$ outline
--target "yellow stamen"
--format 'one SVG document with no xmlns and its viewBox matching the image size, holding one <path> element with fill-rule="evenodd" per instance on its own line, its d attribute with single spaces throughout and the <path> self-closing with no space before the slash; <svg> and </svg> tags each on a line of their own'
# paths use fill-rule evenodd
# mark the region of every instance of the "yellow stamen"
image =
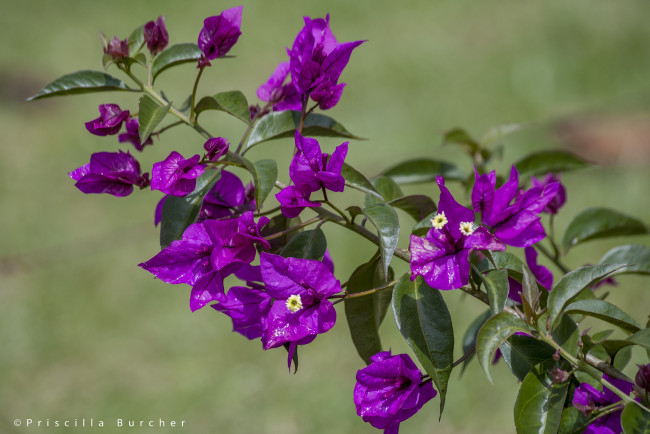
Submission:
<svg viewBox="0 0 650 434">
<path fill-rule="evenodd" d="M 460 225 L 460 229 L 461 233 L 467 236 L 472 235 L 474 231 L 474 226 L 473 222 L 461 222 Z"/>
<path fill-rule="evenodd" d="M 436 229 L 440 230 L 441 229 L 446 225 L 448 221 L 445 215 L 444 211 L 439 213 L 435 215 L 435 217 L 431 219 L 432 226 Z"/>
<path fill-rule="evenodd" d="M 291 295 L 286 301 L 286 306 L 288 310 L 294 313 L 301 309 L 302 309 L 303 305 L 302 304 L 300 295 Z"/>
</svg>

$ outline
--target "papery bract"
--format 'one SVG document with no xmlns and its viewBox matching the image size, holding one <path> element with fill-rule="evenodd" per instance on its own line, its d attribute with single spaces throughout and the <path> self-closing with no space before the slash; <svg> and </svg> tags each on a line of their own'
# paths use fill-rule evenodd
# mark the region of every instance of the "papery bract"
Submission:
<svg viewBox="0 0 650 434">
<path fill-rule="evenodd" d="M 482 222 L 491 227 L 498 238 L 506 244 L 518 247 L 527 247 L 540 241 L 547 235 L 541 223 L 539 214 L 558 193 L 559 183 L 553 182 L 543 187 L 534 187 L 526 191 L 519 189 L 519 173 L 513 165 L 510 175 L 509 180 L 497 189 L 495 172 L 479 175 L 475 170 L 475 182 L 472 192 L 472 204 L 474 209 L 481 214 Z"/>
<path fill-rule="evenodd" d="M 240 30 L 243 6 L 239 6 L 223 11 L 220 15 L 209 17 L 204 20 L 204 25 L 198 37 L 198 46 L 204 54 L 207 59 L 211 60 L 216 58 L 225 56 L 236 42 L 241 34 Z"/>
<path fill-rule="evenodd" d="M 142 188 L 149 184 L 148 174 L 141 175 L 140 166 L 137 160 L 127 152 L 120 151 L 118 152 L 102 152 L 92 154 L 89 163 L 76 169 L 68 174 L 70 177 L 78 182 L 74 185 L 85 194 L 94 193 L 107 193 L 116 196 L 128 196 L 133 190 L 134 185 Z"/>
<path fill-rule="evenodd" d="M 184 159 L 183 155 L 173 150 L 168 157 L 163 161 L 154 164 L 152 169 L 151 190 L 158 190 L 170 195 L 181 197 L 193 192 L 196 186 L 196 179 L 204 173 L 205 168 L 199 164 L 200 156 L 196 155 L 188 159 Z"/>
<path fill-rule="evenodd" d="M 234 330 L 249 339 L 255 339 L 261 337 L 266 325 L 266 317 L 272 305 L 272 300 L 265 290 L 245 287 L 232 287 L 228 291 L 224 298 L 216 304 L 211 305 L 212 308 L 229 316 L 232 320 Z"/>
<path fill-rule="evenodd" d="M 116 104 L 103 104 L 99 106 L 100 117 L 85 123 L 86 129 L 91 133 L 98 136 L 114 135 L 120 131 L 123 122 L 128 119 L 130 114 L 128 110 L 123 110 Z"/>
<path fill-rule="evenodd" d="M 273 74 L 269 78 L 266 83 L 262 84 L 257 90 L 257 95 L 261 100 L 272 104 L 274 111 L 293 110 L 301 110 L 302 104 L 300 95 L 295 88 L 292 83 L 284 84 L 286 79 L 289 74 L 289 62 L 281 62 L 277 67 Z"/>
<path fill-rule="evenodd" d="M 320 146 L 317 140 L 311 138 L 303 137 L 298 130 L 295 134 L 295 142 L 297 150 L 290 165 L 290 177 L 297 188 L 305 192 L 312 192 L 320 190 L 323 188 L 336 192 L 344 191 L 345 181 L 341 174 L 342 166 L 348 150 L 348 141 L 336 147 L 334 153 L 330 156 L 326 153 L 322 153 Z"/>
<path fill-rule="evenodd" d="M 307 192 L 295 186 L 291 185 L 286 187 L 279 192 L 275 196 L 280 204 L 282 214 L 288 218 L 295 218 L 307 207 L 321 207 L 320 203 L 309 201 L 310 192 Z"/>
<path fill-rule="evenodd" d="M 377 353 L 369 359 L 373 362 L 365 368 L 358 371 L 356 377 L 357 382 L 354 391 L 354 398 L 357 414 L 374 427 L 380 429 L 384 429 L 386 433 L 397 433 L 401 422 L 411 417 L 422 408 L 424 404 L 436 396 L 437 392 L 433 387 L 431 381 L 423 381 L 422 375 L 420 371 L 407 354 L 400 354 L 392 356 L 390 351 Z"/>
<path fill-rule="evenodd" d="M 621 401 L 621 398 L 605 386 L 601 391 L 586 383 L 581 383 L 575 390 L 573 397 L 573 406 L 588 416 L 594 411 L 601 408 Z M 583 432 L 589 434 L 617 434 L 622 432 L 621 421 L 622 406 L 620 410 L 607 414 L 597 419 L 588 426 Z M 633 384 L 623 380 L 616 379 L 604 374 L 603 378 L 624 393 L 629 394 L 633 388 Z"/>
<path fill-rule="evenodd" d="M 133 144 L 135 148 L 139 151 L 143 150 L 144 146 L 149 145 L 153 145 L 153 141 L 150 135 L 142 144 L 139 136 L 139 122 L 137 118 L 132 118 L 127 120 L 125 125 L 126 133 L 121 133 L 118 137 L 120 143 L 127 142 Z"/>
<path fill-rule="evenodd" d="M 287 343 L 291 344 L 289 363 L 296 345 L 303 345 L 313 341 L 318 334 L 325 333 L 335 325 L 336 313 L 332 303 L 326 298 L 341 291 L 340 283 L 324 263 L 315 260 L 287 258 L 262 252 L 261 257 L 261 271 L 267 293 L 275 299 L 268 315 L 267 328 L 262 337 L 262 341 L 265 350 L 277 347 Z"/>
<path fill-rule="evenodd" d="M 468 283 L 470 270 L 469 255 L 472 250 L 505 250 L 505 246 L 492 234 L 485 227 L 473 228 L 474 212 L 457 203 L 444 184 L 444 180 L 438 176 L 437 183 L 441 192 L 437 215 L 433 220 L 433 226 L 423 238 L 411 234 L 409 249 L 411 253 L 411 280 L 415 280 L 418 275 L 422 276 L 428 285 L 434 288 L 444 290 L 456 289 Z"/>
<path fill-rule="evenodd" d="M 533 176 L 531 177 L 532 187 L 537 188 L 543 188 L 555 182 L 559 183 L 559 186 L 556 195 L 551 199 L 543 210 L 543 212 L 550 214 L 555 215 L 566 202 L 566 190 L 563 184 L 561 183 L 559 174 L 549 173 L 539 180 Z"/>
<path fill-rule="evenodd" d="M 157 20 L 146 23 L 143 30 L 144 38 L 147 47 L 152 55 L 154 55 L 165 49 L 169 42 L 169 38 L 163 17 L 159 16 Z"/>
<path fill-rule="evenodd" d="M 208 139 L 204 144 L 204 149 L 207 151 L 206 158 L 208 161 L 215 162 L 228 151 L 230 144 L 225 138 L 221 137 L 217 137 Z"/>
</svg>

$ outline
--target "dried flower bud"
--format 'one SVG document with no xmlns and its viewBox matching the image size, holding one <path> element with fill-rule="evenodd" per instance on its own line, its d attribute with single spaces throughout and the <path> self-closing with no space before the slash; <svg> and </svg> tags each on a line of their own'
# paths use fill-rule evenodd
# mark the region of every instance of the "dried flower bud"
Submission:
<svg viewBox="0 0 650 434">
<path fill-rule="evenodd" d="M 112 40 L 108 41 L 104 49 L 104 53 L 110 55 L 114 61 L 118 61 L 126 59 L 129 55 L 129 48 L 128 43 L 126 39 L 122 40 L 118 39 L 116 35 Z"/>
<path fill-rule="evenodd" d="M 635 377 L 635 381 L 638 386 L 646 391 L 646 393 L 650 393 L 650 363 L 645 365 L 638 365 L 639 369 Z"/>
</svg>

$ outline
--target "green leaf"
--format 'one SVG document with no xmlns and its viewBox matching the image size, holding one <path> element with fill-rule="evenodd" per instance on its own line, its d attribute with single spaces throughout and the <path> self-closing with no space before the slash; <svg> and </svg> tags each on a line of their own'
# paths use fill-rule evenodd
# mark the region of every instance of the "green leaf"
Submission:
<svg viewBox="0 0 650 434">
<path fill-rule="evenodd" d="M 266 115 L 259 120 L 251 131 L 247 143 L 247 148 L 249 148 L 263 142 L 285 137 L 293 137 L 300 124 L 300 111 L 288 111 L 273 112 Z M 361 139 L 351 133 L 343 126 L 333 119 L 327 116 L 319 114 L 311 114 L 304 120 L 302 136 L 321 136 L 340 137 L 352 139 Z"/>
<path fill-rule="evenodd" d="M 435 181 L 437 175 L 441 176 L 446 180 L 456 180 L 463 181 L 467 179 L 467 175 L 453 164 L 447 162 L 430 159 L 414 159 L 400 163 L 385 170 L 382 175 L 390 177 L 398 184 L 409 184 Z"/>
<path fill-rule="evenodd" d="M 439 291 L 428 286 L 419 275 L 415 281 L 411 281 L 409 273 L 405 273 L 400 279 L 393 291 L 392 306 L 397 326 L 403 336 L 426 371 L 431 377 L 440 395 L 440 409 L 441 415 L 444 408 L 447 386 L 453 363 L 453 351 L 454 339 L 452 321 L 446 305 Z"/>
<path fill-rule="evenodd" d="M 172 105 L 171 101 L 167 106 L 162 106 L 148 95 L 144 95 L 140 97 L 138 114 L 140 142 L 144 143 L 151 134 L 169 112 Z"/>
<path fill-rule="evenodd" d="M 471 153 L 475 153 L 481 150 L 480 144 L 474 139 L 471 136 L 467 131 L 461 128 L 455 128 L 445 133 L 443 137 L 443 145 L 450 144 L 455 144 L 463 146 L 467 148 Z"/>
<path fill-rule="evenodd" d="M 161 248 L 165 248 L 175 240 L 180 239 L 186 228 L 197 220 L 202 204 L 204 196 L 209 192 L 220 177 L 221 171 L 219 170 L 210 169 L 205 171 L 203 175 L 198 178 L 195 191 L 184 197 L 168 196 L 165 200 L 162 211 L 160 239 Z"/>
<path fill-rule="evenodd" d="M 136 53 L 141 49 L 145 42 L 144 38 L 144 34 L 143 30 L 145 25 L 141 25 L 132 31 L 127 40 L 129 47 L 130 54 L 132 55 Z"/>
<path fill-rule="evenodd" d="M 254 179 L 258 180 L 255 183 L 255 195 L 258 211 L 261 209 L 264 202 L 273 188 L 277 179 L 278 174 L 278 170 L 276 161 L 271 159 L 265 159 L 254 162 L 255 172 Z"/>
<path fill-rule="evenodd" d="M 543 175 L 549 173 L 553 173 L 564 172 L 588 167 L 591 165 L 570 152 L 559 150 L 549 150 L 531 154 L 527 156 L 515 163 L 515 167 L 519 171 L 520 175 Z"/>
<path fill-rule="evenodd" d="M 526 376 L 532 369 L 536 365 L 546 360 L 551 359 L 555 351 L 551 346 L 530 336 L 518 335 L 512 335 L 505 343 L 500 346 L 502 356 L 514 375 L 522 382 Z"/>
<path fill-rule="evenodd" d="M 548 300 L 548 307 L 551 324 L 555 321 L 566 305 L 585 288 L 593 283 L 622 268 L 622 265 L 608 264 L 601 264 L 597 265 L 590 265 L 581 267 L 564 275 L 549 293 Z"/>
<path fill-rule="evenodd" d="M 624 434 L 650 434 L 650 413 L 643 410 L 635 403 L 627 403 L 621 414 L 621 423 Z"/>
<path fill-rule="evenodd" d="M 564 408 L 562 415 L 560 426 L 557 434 L 569 434 L 580 433 L 587 427 L 589 423 L 589 419 L 582 414 L 577 408 L 571 406 Z"/>
<path fill-rule="evenodd" d="M 575 217 L 569 224 L 564 234 L 563 241 L 563 245 L 565 250 L 579 243 L 589 240 L 616 236 L 645 234 L 649 232 L 647 228 L 641 221 L 610 209 L 592 207 L 584 210 Z"/>
<path fill-rule="evenodd" d="M 569 304 L 564 310 L 567 314 L 576 313 L 597 318 L 609 323 L 613 324 L 631 333 L 639 332 L 641 328 L 637 322 L 626 313 L 616 306 L 608 302 L 601 300 L 581 300 Z"/>
<path fill-rule="evenodd" d="M 551 333 L 553 340 L 564 349 L 571 354 L 577 354 L 579 337 L 579 331 L 576 322 L 567 314 L 564 313 L 559 317 L 558 324 L 552 328 Z"/>
<path fill-rule="evenodd" d="M 228 150 L 225 160 L 235 163 L 246 169 L 250 173 L 253 178 L 256 204 L 258 212 L 261 210 L 264 201 L 270 192 L 277 179 L 278 170 L 277 169 L 277 164 L 274 160 L 266 159 L 253 163 L 249 160 Z"/>
<path fill-rule="evenodd" d="M 197 44 L 193 43 L 183 43 L 170 46 L 163 51 L 157 54 L 153 61 L 152 70 L 152 77 L 154 81 L 160 73 L 171 67 L 200 59 L 202 53 Z"/>
<path fill-rule="evenodd" d="M 385 176 L 378 176 L 371 181 L 376 190 L 383 198 L 383 200 L 378 199 L 375 195 L 367 195 L 365 199 L 365 207 L 368 207 L 380 202 L 389 202 L 404 195 L 400 187 L 392 178 Z"/>
<path fill-rule="evenodd" d="M 250 126 L 251 121 L 249 107 L 249 105 L 245 96 L 241 91 L 235 90 L 233 91 L 221 92 L 214 95 L 202 98 L 195 106 L 195 112 L 197 116 L 204 111 L 209 110 L 216 110 L 225 112 L 241 120 Z"/>
<path fill-rule="evenodd" d="M 363 192 L 374 196 L 381 200 L 384 200 L 369 180 L 362 174 L 347 163 L 343 163 L 341 174 L 345 180 L 345 185 Z"/>
<path fill-rule="evenodd" d="M 562 418 L 562 414 L 568 391 L 569 382 L 551 385 L 552 380 L 547 372 L 552 366 L 545 364 L 539 364 L 532 369 L 530 373 L 526 375 L 521 385 L 514 408 L 515 424 L 518 434 L 536 434 L 540 433 L 553 434 L 558 432 Z"/>
<path fill-rule="evenodd" d="M 646 328 L 642 330 L 627 338 L 627 340 L 637 345 L 643 346 L 646 350 L 650 351 L 650 328 Z"/>
<path fill-rule="evenodd" d="M 529 331 L 527 326 L 519 317 L 507 312 L 501 312 L 486 321 L 479 331 L 477 339 L 477 358 L 488 379 L 493 383 L 489 370 L 497 350 L 502 343 L 512 335 L 517 332 L 522 332 L 526 333 Z"/>
<path fill-rule="evenodd" d="M 377 203 L 377 204 L 367 207 L 362 210 L 363 213 L 373 225 L 377 229 L 380 243 L 380 250 L 383 267 L 384 276 L 388 276 L 388 269 L 399 240 L 399 220 L 395 211 L 391 206 L 384 203 Z"/>
<path fill-rule="evenodd" d="M 408 195 L 390 201 L 389 204 L 395 208 L 398 208 L 404 211 L 414 218 L 419 223 L 426 215 L 435 215 L 437 208 L 432 199 L 424 195 Z"/>
<path fill-rule="evenodd" d="M 381 351 L 382 347 L 378 331 L 391 301 L 391 291 L 385 289 L 370 295 L 345 300 L 345 311 L 352 340 L 359 354 L 366 364 L 370 364 L 370 357 Z M 378 257 L 360 266 L 354 271 L 348 281 L 347 289 L 348 293 L 352 294 L 376 288 L 382 285 L 383 281 L 381 277 L 381 263 Z M 389 269 L 389 280 L 393 281 L 392 269 Z"/>
<path fill-rule="evenodd" d="M 488 295 L 491 312 L 496 315 L 504 309 L 506 301 L 508 297 L 509 287 L 507 270 L 503 269 L 499 269 L 490 272 L 485 275 L 481 275 Z"/>
<path fill-rule="evenodd" d="M 299 217 L 292 219 L 286 218 L 283 214 L 274 215 L 267 224 L 263 226 L 260 232 L 262 237 L 267 237 L 271 235 L 276 234 L 301 223 L 301 221 Z M 274 254 L 278 254 L 290 240 L 293 237 L 300 232 L 294 231 L 272 239 L 268 241 L 271 247 L 267 252 Z"/>
<path fill-rule="evenodd" d="M 630 245 L 619 246 L 607 252 L 600 261 L 600 263 L 616 264 L 630 264 L 619 271 L 619 273 L 629 273 L 650 274 L 650 248 L 646 246 L 634 244 L 628 244 Z"/>
<path fill-rule="evenodd" d="M 322 260 L 327 246 L 325 235 L 320 228 L 317 229 L 304 231 L 293 237 L 280 253 L 281 256 L 286 257 L 292 257 L 306 259 Z"/>
<path fill-rule="evenodd" d="M 26 100 L 31 101 L 47 97 L 75 94 L 109 91 L 137 91 L 128 87 L 126 83 L 104 72 L 88 70 L 82 70 L 62 76 L 51 82 L 34 95 Z"/>
<path fill-rule="evenodd" d="M 491 311 L 488 309 L 482 314 L 475 318 L 470 324 L 467 329 L 463 338 L 462 344 L 463 354 L 467 353 L 475 346 L 479 330 L 486 320 L 491 317 Z M 469 361 L 474 357 L 475 351 L 471 356 L 464 361 L 463 366 L 463 372 Z"/>
</svg>

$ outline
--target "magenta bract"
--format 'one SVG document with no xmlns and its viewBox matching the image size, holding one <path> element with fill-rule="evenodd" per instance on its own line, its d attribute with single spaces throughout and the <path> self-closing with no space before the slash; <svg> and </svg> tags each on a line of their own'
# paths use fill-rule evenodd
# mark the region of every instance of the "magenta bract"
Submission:
<svg viewBox="0 0 650 434">
<path fill-rule="evenodd" d="M 121 128 L 124 121 L 128 119 L 130 114 L 128 110 L 123 110 L 116 104 L 103 104 L 99 106 L 100 117 L 86 123 L 85 122 L 86 129 L 91 133 L 98 136 L 114 135 L 118 133 Z"/>
<path fill-rule="evenodd" d="M 415 280 L 418 275 L 422 276 L 428 285 L 434 288 L 444 290 L 456 289 L 468 283 L 470 270 L 469 255 L 472 250 L 505 250 L 505 246 L 492 234 L 484 227 L 474 228 L 474 212 L 457 203 L 446 187 L 442 178 L 438 177 L 437 182 L 441 192 L 437 215 L 433 220 L 434 227 L 430 229 L 424 239 L 411 234 L 409 249 L 411 253 L 411 260 L 410 264 L 412 273 L 411 280 Z"/>
<path fill-rule="evenodd" d="M 271 103 L 274 111 L 295 110 L 301 110 L 302 104 L 300 95 L 292 83 L 284 84 L 286 79 L 289 74 L 289 62 L 281 62 L 268 80 L 257 89 L 257 96 L 263 101 Z"/>
<path fill-rule="evenodd" d="M 397 433 L 401 422 L 411 417 L 421 409 L 425 403 L 434 398 L 437 394 L 430 381 L 423 382 L 422 375 L 420 371 L 407 354 L 400 354 L 392 356 L 390 351 L 378 353 L 371 357 L 372 364 L 358 371 L 356 377 L 357 382 L 354 391 L 354 398 L 357 414 L 374 427 L 380 429 L 384 429 L 386 433 Z"/>
<path fill-rule="evenodd" d="M 146 44 L 152 56 L 163 50 L 168 44 L 169 38 L 163 17 L 159 16 L 157 20 L 146 23 L 143 30 L 144 38 Z"/>
<path fill-rule="evenodd" d="M 586 383 L 581 383 L 575 390 L 573 398 L 573 406 L 588 416 L 595 410 L 609 405 L 621 401 L 620 397 L 606 387 L 601 391 Z M 613 434 L 622 432 L 621 421 L 621 409 L 597 419 L 587 427 L 584 433 L 595 434 Z M 632 383 L 610 377 L 605 373 L 603 377 L 618 389 L 627 394 L 631 393 L 633 387 Z"/>
<path fill-rule="evenodd" d="M 198 154 L 188 159 L 184 159 L 183 155 L 173 150 L 168 157 L 163 161 L 154 164 L 152 169 L 151 190 L 158 190 L 170 195 L 181 197 L 193 192 L 196 186 L 196 179 L 204 173 L 205 168 L 199 164 L 200 157 Z"/>
<path fill-rule="evenodd" d="M 149 183 L 147 172 L 143 176 L 140 170 L 140 166 L 137 160 L 127 152 L 120 151 L 118 152 L 102 152 L 92 154 L 89 163 L 69 173 L 69 176 L 78 182 L 74 185 L 84 193 L 107 193 L 116 196 L 128 196 L 133 190 L 133 186 L 144 187 Z"/>
<path fill-rule="evenodd" d="M 208 139 L 204 144 L 204 149 L 207 151 L 206 158 L 209 161 L 214 162 L 218 161 L 220 157 L 227 153 L 229 148 L 230 144 L 225 138 L 221 137 L 217 137 Z"/>
<path fill-rule="evenodd" d="M 153 145 L 153 141 L 150 135 L 143 143 L 140 142 L 139 131 L 139 120 L 136 118 L 132 118 L 127 120 L 125 125 L 126 133 L 121 133 L 118 137 L 120 143 L 127 142 L 133 144 L 135 148 L 139 151 L 143 150 L 144 146 L 149 145 Z"/>
<path fill-rule="evenodd" d="M 295 218 L 307 207 L 321 207 L 320 203 L 309 201 L 310 191 L 305 191 L 295 186 L 291 185 L 286 187 L 279 192 L 275 196 L 280 204 L 282 214 L 288 218 Z"/>
<path fill-rule="evenodd" d="M 209 60 L 225 56 L 236 42 L 241 34 L 241 21 L 243 5 L 223 11 L 220 15 L 209 17 L 204 20 L 204 26 L 200 32 L 198 39 L 198 45 L 205 57 Z"/>
<path fill-rule="evenodd" d="M 109 40 L 104 48 L 104 53 L 109 55 L 115 61 L 121 61 L 125 59 L 129 56 L 130 51 L 127 39 L 121 40 L 116 36 L 111 40 Z"/>
<path fill-rule="evenodd" d="M 558 174 L 549 173 L 539 180 L 533 176 L 531 178 L 533 188 L 543 188 L 555 182 L 559 183 L 559 186 L 556 195 L 551 199 L 543 210 L 543 212 L 550 214 L 555 215 L 566 202 L 566 190 L 564 186 L 560 181 L 560 175 Z"/>
<path fill-rule="evenodd" d="M 295 134 L 295 142 L 297 151 L 290 165 L 290 177 L 297 188 L 305 192 L 312 192 L 320 190 L 323 188 L 336 192 L 344 191 L 345 181 L 341 174 L 342 166 L 348 150 L 348 142 L 345 142 L 337 147 L 331 157 L 326 153 L 322 153 L 320 146 L 317 140 L 311 138 L 303 137 L 298 130 Z"/>
<path fill-rule="evenodd" d="M 232 320 L 234 330 L 249 339 L 255 339 L 261 337 L 266 325 L 266 316 L 271 307 L 272 301 L 271 297 L 262 289 L 243 287 L 231 287 L 225 297 L 217 303 L 210 306 L 216 310 L 228 315 Z"/>
</svg>

